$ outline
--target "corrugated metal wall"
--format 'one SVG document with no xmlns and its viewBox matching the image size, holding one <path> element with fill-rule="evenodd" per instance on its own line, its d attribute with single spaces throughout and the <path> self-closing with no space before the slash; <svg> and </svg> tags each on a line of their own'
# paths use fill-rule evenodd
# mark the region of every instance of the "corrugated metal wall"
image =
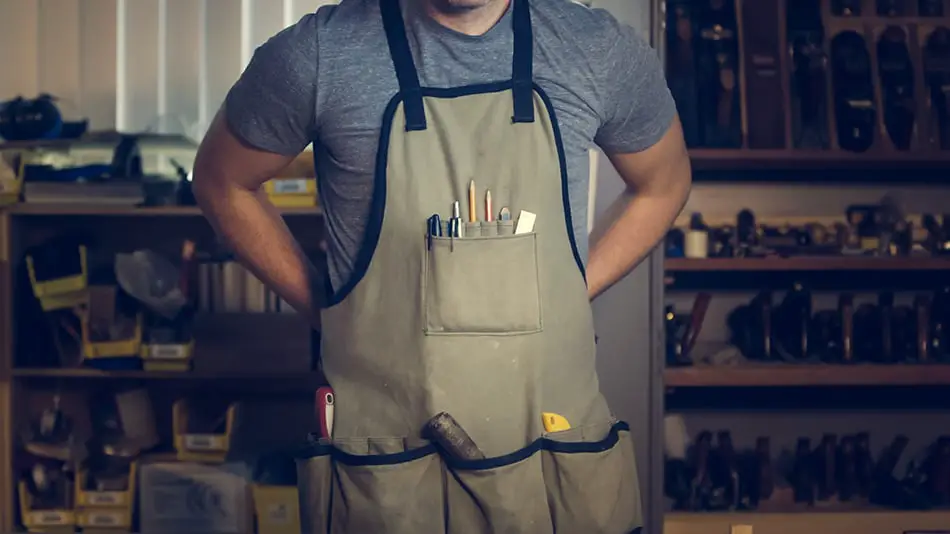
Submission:
<svg viewBox="0 0 950 534">
<path fill-rule="evenodd" d="M 331 0 L 0 0 L 0 101 L 19 95 L 31 97 L 46 91 L 62 99 L 60 106 L 67 118 L 89 117 L 92 129 L 150 130 L 199 136 L 260 42 Z"/>
</svg>

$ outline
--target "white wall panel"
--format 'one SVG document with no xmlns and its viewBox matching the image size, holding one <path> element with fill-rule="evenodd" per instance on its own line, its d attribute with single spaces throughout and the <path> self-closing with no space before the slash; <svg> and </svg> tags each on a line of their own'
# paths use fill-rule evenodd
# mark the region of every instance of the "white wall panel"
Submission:
<svg viewBox="0 0 950 534">
<path fill-rule="evenodd" d="M 38 0 L 38 36 L 37 54 L 38 58 L 38 92 L 52 94 L 60 99 L 59 107 L 66 118 L 76 118 L 80 114 L 81 94 L 79 70 L 80 62 L 80 3 L 74 0 Z"/>
<path fill-rule="evenodd" d="M 204 114 L 201 118 L 202 125 L 207 126 L 223 102 L 228 91 L 240 75 L 244 66 L 242 62 L 241 10 L 238 2 L 231 0 L 206 0 L 205 33 L 205 45 L 206 63 L 203 67 L 206 73 L 206 81 L 202 88 L 208 106 L 202 110 Z"/>
<path fill-rule="evenodd" d="M 29 97 L 36 96 L 38 85 L 38 3 L 34 1 L 12 0 L 0 0 L 0 66 L 0 100 L 5 100 L 20 95 Z"/>
<path fill-rule="evenodd" d="M 164 133 L 174 133 L 191 135 L 199 131 L 201 62 L 199 51 L 203 45 L 204 35 L 202 24 L 203 3 L 195 0 L 166 0 L 164 7 L 165 12 L 163 33 L 165 48 L 164 91 L 160 105 L 165 114 L 161 121 L 160 131 Z"/>
<path fill-rule="evenodd" d="M 150 127 L 157 128 L 159 113 L 159 46 L 160 0 L 118 0 L 118 11 L 117 110 L 116 124 L 117 128 L 124 131 L 143 131 Z"/>
<path fill-rule="evenodd" d="M 246 23 L 249 27 L 251 51 L 257 47 L 264 43 L 272 36 L 284 28 L 283 3 L 278 0 L 243 0 L 249 4 L 249 19 Z"/>
<path fill-rule="evenodd" d="M 20 94 L 31 98 L 44 90 L 64 99 L 61 106 L 67 118 L 88 117 L 92 129 L 149 130 L 200 136 L 257 47 L 289 24 L 294 24 L 303 16 L 332 1 L 326 0 L 0 0 L 0 77 L 0 102 Z"/>
<path fill-rule="evenodd" d="M 298 21 L 305 15 L 315 12 L 320 6 L 332 3 L 336 3 L 326 0 L 292 0 L 292 9 L 294 22 Z"/>
<path fill-rule="evenodd" d="M 80 96 L 80 112 L 90 120 L 90 129 L 99 130 L 115 128 L 116 123 L 117 49 L 117 0 L 79 0 L 80 25 L 79 61 L 76 71 L 79 78 Z"/>
</svg>

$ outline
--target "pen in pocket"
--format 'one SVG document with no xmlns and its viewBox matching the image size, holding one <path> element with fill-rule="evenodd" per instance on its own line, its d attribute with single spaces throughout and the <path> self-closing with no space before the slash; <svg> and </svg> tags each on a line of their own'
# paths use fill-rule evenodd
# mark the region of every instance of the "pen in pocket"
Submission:
<svg viewBox="0 0 950 534">
<path fill-rule="evenodd" d="M 461 238 L 461 227 L 460 208 L 459 201 L 455 201 L 453 205 L 453 216 L 450 220 L 449 227 L 449 231 L 450 237 L 457 238 Z"/>
<path fill-rule="evenodd" d="M 438 214 L 433 214 L 427 221 L 428 228 L 427 231 L 427 247 L 431 249 L 433 237 L 440 237 L 443 235 L 442 228 L 441 219 Z"/>
</svg>

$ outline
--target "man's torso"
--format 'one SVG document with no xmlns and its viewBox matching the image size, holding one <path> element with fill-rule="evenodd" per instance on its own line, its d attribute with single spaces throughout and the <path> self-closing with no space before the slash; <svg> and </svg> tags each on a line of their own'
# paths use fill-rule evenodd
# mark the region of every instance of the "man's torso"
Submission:
<svg viewBox="0 0 950 534">
<path fill-rule="evenodd" d="M 287 154 L 298 143 L 304 102 L 312 102 L 315 117 L 312 129 L 321 200 L 326 216 L 329 276 L 333 289 L 339 289 L 349 278 L 363 242 L 371 202 L 377 146 L 383 111 L 398 89 L 377 0 L 343 0 L 337 5 L 325 6 L 268 42 L 268 51 L 252 65 L 228 98 L 229 119 L 236 132 L 252 145 Z M 564 147 L 572 221 L 580 256 L 587 261 L 588 153 L 601 129 L 609 120 L 611 133 L 605 139 L 621 151 L 634 151 L 652 145 L 672 117 L 672 102 L 663 84 L 639 83 L 657 76 L 663 82 L 651 50 L 626 31 L 606 11 L 590 9 L 569 0 L 534 0 L 530 2 L 533 34 L 534 80 L 552 100 Z M 417 0 L 402 0 L 408 35 L 422 86 L 448 88 L 507 80 L 511 78 L 513 41 L 510 9 L 492 29 L 480 36 L 463 35 L 442 26 L 418 10 Z M 419 176 L 418 180 L 439 180 L 439 176 Z"/>
<path fill-rule="evenodd" d="M 318 13 L 318 109 L 316 157 L 321 182 L 320 193 L 326 212 L 331 284 L 338 289 L 348 277 L 362 242 L 369 210 L 379 131 L 384 109 L 398 88 L 380 19 L 376 0 L 344 0 L 340 5 L 323 8 Z M 564 144 L 573 224 L 581 257 L 587 259 L 587 217 L 589 170 L 588 152 L 601 120 L 598 114 L 598 90 L 603 64 L 593 68 L 605 55 L 596 33 L 603 28 L 604 15 L 591 13 L 586 7 L 562 0 L 544 0 L 533 3 L 532 18 L 534 38 L 535 80 L 553 101 Z M 406 14 L 407 29 L 422 86 L 453 87 L 510 79 L 511 75 L 512 36 L 509 13 L 484 36 L 468 36 L 452 31 L 410 9 Z M 420 180 L 439 178 L 420 176 Z"/>
</svg>

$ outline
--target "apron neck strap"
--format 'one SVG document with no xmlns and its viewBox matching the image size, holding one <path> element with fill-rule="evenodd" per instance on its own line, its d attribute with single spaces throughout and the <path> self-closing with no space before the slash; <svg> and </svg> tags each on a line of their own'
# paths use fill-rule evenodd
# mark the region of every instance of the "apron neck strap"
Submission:
<svg viewBox="0 0 950 534">
<path fill-rule="evenodd" d="M 510 0 L 514 3 L 512 9 L 513 41 L 513 66 L 512 70 L 513 88 L 513 123 L 529 123 L 534 121 L 533 92 L 533 38 L 528 0 Z"/>
<path fill-rule="evenodd" d="M 379 0 L 380 8 L 388 44 L 404 105 L 407 131 L 423 130 L 427 127 L 422 97 L 422 91 L 406 33 L 399 0 Z M 528 0 L 509 0 L 513 3 L 512 10 L 512 20 L 514 44 L 512 73 L 514 109 L 513 122 L 534 122 L 532 61 L 533 55 L 533 40 Z"/>
<path fill-rule="evenodd" d="M 419 79 L 407 38 L 399 0 L 379 0 L 380 8 L 388 45 L 402 95 L 406 119 L 406 131 L 425 130 L 426 122 Z"/>
</svg>

